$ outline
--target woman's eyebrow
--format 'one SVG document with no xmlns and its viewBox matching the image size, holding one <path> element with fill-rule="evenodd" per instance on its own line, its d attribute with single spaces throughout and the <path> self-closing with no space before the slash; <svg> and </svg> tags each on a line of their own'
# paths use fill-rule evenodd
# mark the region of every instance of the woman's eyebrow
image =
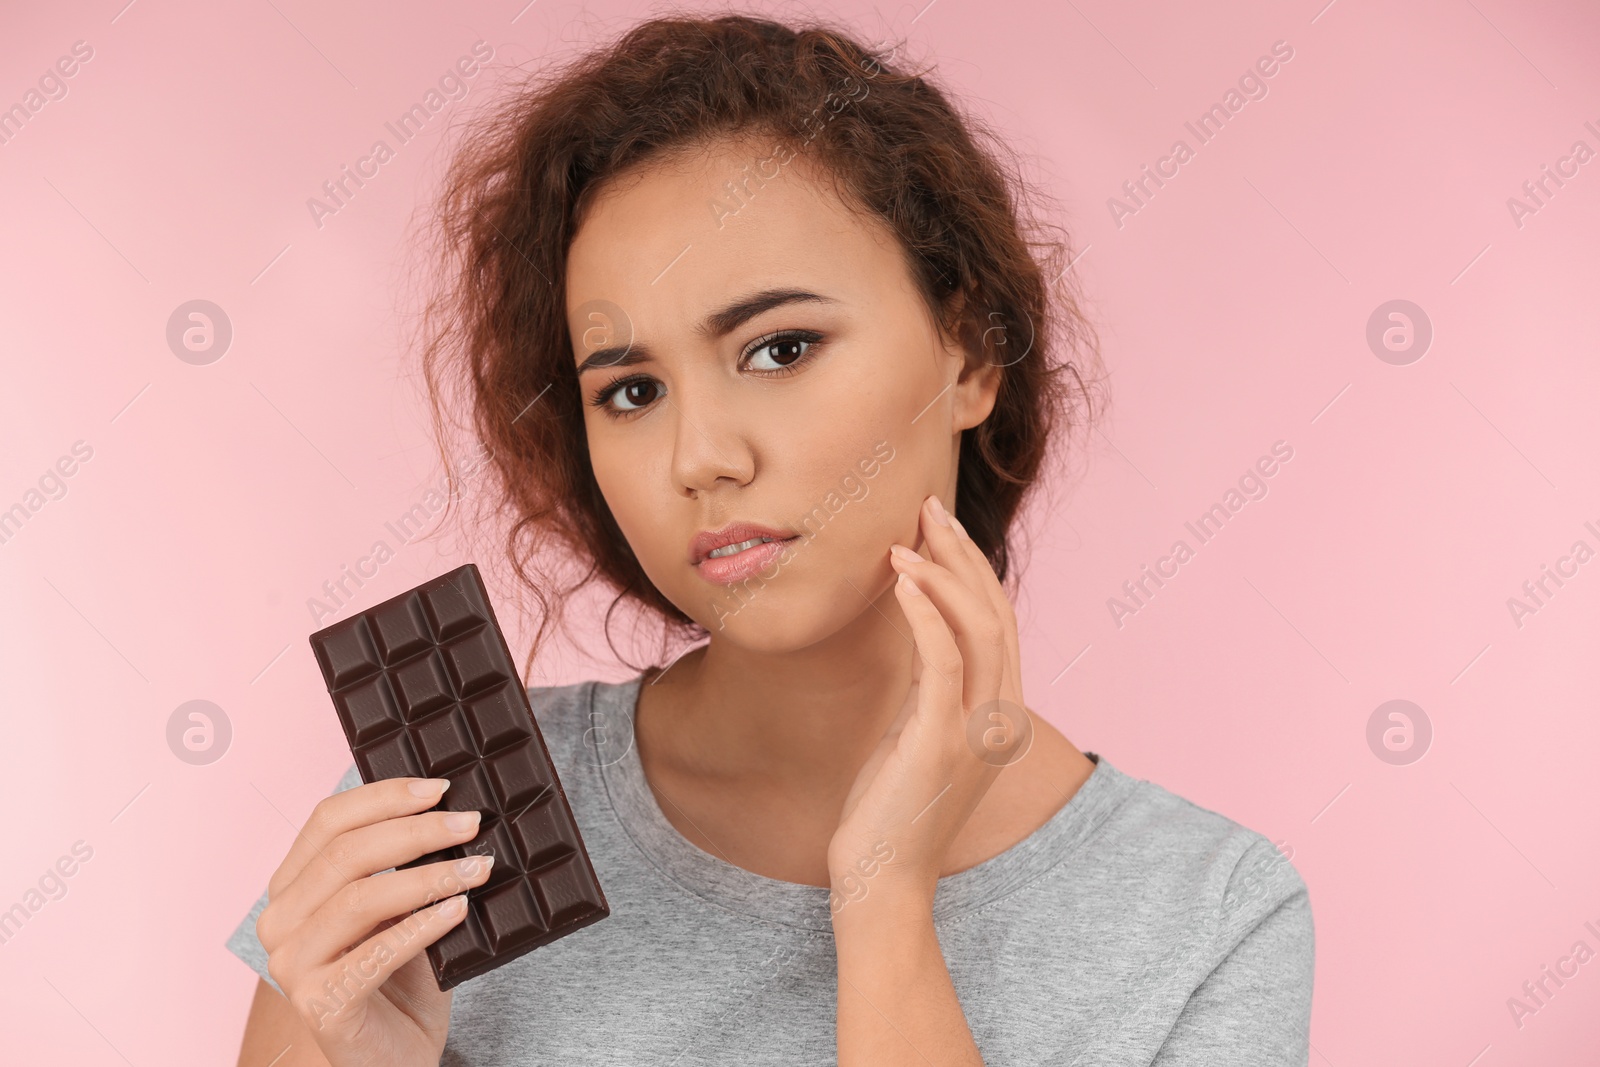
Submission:
<svg viewBox="0 0 1600 1067">
<path fill-rule="evenodd" d="M 760 291 L 708 314 L 697 330 L 701 335 L 713 339 L 724 336 L 748 320 L 764 312 L 786 304 L 804 302 L 837 303 L 834 299 L 806 290 L 787 288 L 774 288 Z M 630 366 L 655 358 L 648 347 L 639 341 L 628 344 L 610 346 L 595 351 L 579 363 L 576 371 L 580 376 L 588 370 Z"/>
<path fill-rule="evenodd" d="M 761 291 L 746 298 L 741 299 L 707 316 L 700 328 L 700 333 L 709 338 L 718 338 L 727 334 L 749 319 L 775 307 L 791 303 L 812 301 L 831 304 L 837 301 L 808 290 L 775 288 Z"/>
</svg>

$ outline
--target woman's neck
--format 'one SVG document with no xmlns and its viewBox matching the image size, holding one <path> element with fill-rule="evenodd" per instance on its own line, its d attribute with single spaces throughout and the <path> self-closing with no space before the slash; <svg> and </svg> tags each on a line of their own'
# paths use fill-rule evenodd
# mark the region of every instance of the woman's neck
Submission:
<svg viewBox="0 0 1600 1067">
<path fill-rule="evenodd" d="M 915 650 L 906 636 L 910 631 L 891 593 L 850 627 L 803 650 L 773 654 L 734 646 L 715 637 L 644 680 L 639 712 L 640 727 L 655 743 L 654 756 L 681 771 L 731 785 L 753 781 L 780 792 L 807 793 L 838 791 L 840 802 L 854 777 L 897 714 L 910 686 Z"/>
<path fill-rule="evenodd" d="M 699 847 L 747 869 L 788 881 L 827 886 L 826 848 L 852 783 L 900 710 L 909 690 L 915 653 L 908 626 L 891 593 L 858 619 L 859 631 L 845 631 L 798 652 L 770 655 L 713 641 L 686 654 L 662 671 L 649 671 L 640 686 L 636 738 L 641 765 L 670 822 Z M 1066 804 L 1092 773 L 1095 766 L 1061 733 L 1034 713 L 1030 748 L 995 780 L 946 856 L 944 873 L 954 873 L 991 858 L 1025 838 Z"/>
</svg>

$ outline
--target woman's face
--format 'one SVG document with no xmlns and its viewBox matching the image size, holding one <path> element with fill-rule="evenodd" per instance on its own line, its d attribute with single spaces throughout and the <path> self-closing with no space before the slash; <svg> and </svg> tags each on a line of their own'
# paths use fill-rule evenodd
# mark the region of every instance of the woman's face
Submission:
<svg viewBox="0 0 1600 1067">
<path fill-rule="evenodd" d="M 619 178 L 592 204 L 569 251 L 567 313 L 584 404 L 587 441 L 597 483 L 645 573 L 667 598 L 721 640 L 768 653 L 803 648 L 833 635 L 866 613 L 878 621 L 879 598 L 894 606 L 887 552 L 893 542 L 918 547 L 918 509 L 933 492 L 953 509 L 959 431 L 984 419 L 994 403 L 995 373 L 960 375 L 963 361 L 958 343 L 940 331 L 918 293 L 893 234 L 874 220 L 849 212 L 802 157 L 780 164 L 768 145 L 728 142 Z M 700 563 L 695 539 L 737 523 L 754 524 L 786 542 Z M 746 529 L 722 539 L 744 542 L 754 535 Z"/>
</svg>

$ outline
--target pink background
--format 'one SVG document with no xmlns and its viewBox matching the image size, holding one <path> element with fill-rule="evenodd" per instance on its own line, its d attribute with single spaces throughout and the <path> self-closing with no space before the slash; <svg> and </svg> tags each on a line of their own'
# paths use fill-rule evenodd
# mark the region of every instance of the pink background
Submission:
<svg viewBox="0 0 1600 1067">
<path fill-rule="evenodd" d="M 1591 961 L 1519 1028 L 1506 1001 L 1600 925 L 1596 636 L 1600 631 L 1600 560 L 1591 560 L 1519 628 L 1506 602 L 1581 539 L 1600 550 L 1600 429 L 1593 297 L 1600 283 L 1600 161 L 1590 162 L 1519 228 L 1506 202 L 1580 139 L 1600 151 L 1600 12 L 1581 1 L 1440 3 L 991 4 L 827 7 L 869 40 L 900 33 L 961 98 L 1000 127 L 1065 211 L 1111 374 L 1114 408 L 1038 536 L 1022 606 L 1029 701 L 1083 746 L 1278 840 L 1310 885 L 1318 934 L 1312 1063 L 1575 1064 L 1600 1041 L 1600 961 Z M 0 550 L 0 691 L 12 768 L 0 787 L 9 826 L 0 873 L 0 909 L 16 903 L 80 839 L 94 854 L 0 951 L 8 1058 L 81 1064 L 232 1063 L 256 976 L 222 948 L 309 812 L 350 760 L 307 644 L 310 597 L 368 549 L 440 476 L 400 329 L 409 310 L 406 224 L 434 188 L 446 124 L 490 97 L 509 69 L 572 54 L 646 14 L 630 4 L 514 1 L 455 5 L 134 3 L 9 6 L 0 40 L 0 106 L 10 106 L 81 39 L 94 55 L 0 152 L 5 387 L 0 392 L 0 509 L 18 502 L 81 439 L 94 453 Z M 305 204 L 480 39 L 495 49 L 488 70 L 319 229 Z M 1295 450 L 1254 500 L 1120 628 L 1106 602 L 1157 559 L 1279 439 Z M 164 337 L 173 309 L 197 297 L 222 306 L 235 332 L 224 358 L 203 367 L 178 360 Z M 1435 333 L 1421 360 L 1391 366 L 1366 344 L 1368 316 L 1394 298 L 1421 305 Z M 1420 705 L 1434 730 L 1424 759 L 1393 766 L 1368 748 L 1368 717 L 1391 698 Z M 194 698 L 219 704 L 234 732 L 223 759 L 193 767 L 168 749 L 167 720 Z M 1295 53 L 1209 145 L 1184 130 L 1280 39 Z M 355 611 L 465 561 L 449 544 L 408 544 L 362 589 Z M 1196 156 L 1119 229 L 1106 202 L 1182 136 Z M 592 635 L 576 635 L 596 656 L 557 649 L 538 666 L 537 685 L 625 675 Z"/>
</svg>

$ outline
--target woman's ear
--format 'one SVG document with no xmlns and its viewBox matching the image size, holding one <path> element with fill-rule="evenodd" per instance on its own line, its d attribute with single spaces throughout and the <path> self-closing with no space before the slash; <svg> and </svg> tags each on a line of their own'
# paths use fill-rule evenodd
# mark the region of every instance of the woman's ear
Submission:
<svg viewBox="0 0 1600 1067">
<path fill-rule="evenodd" d="M 998 365 L 985 361 L 980 356 L 974 361 L 970 361 L 963 369 L 955 386 L 954 421 L 953 430 L 959 431 L 973 427 L 981 423 L 989 416 L 996 402 L 1002 369 Z"/>
<path fill-rule="evenodd" d="M 980 424 L 992 411 L 997 397 L 1001 373 L 1001 366 L 989 360 L 985 339 L 984 324 L 975 321 L 969 309 L 974 306 L 965 290 L 952 294 L 945 321 L 951 323 L 954 332 L 941 328 L 951 358 L 960 361 L 954 382 L 953 431 L 957 432 Z"/>
</svg>

